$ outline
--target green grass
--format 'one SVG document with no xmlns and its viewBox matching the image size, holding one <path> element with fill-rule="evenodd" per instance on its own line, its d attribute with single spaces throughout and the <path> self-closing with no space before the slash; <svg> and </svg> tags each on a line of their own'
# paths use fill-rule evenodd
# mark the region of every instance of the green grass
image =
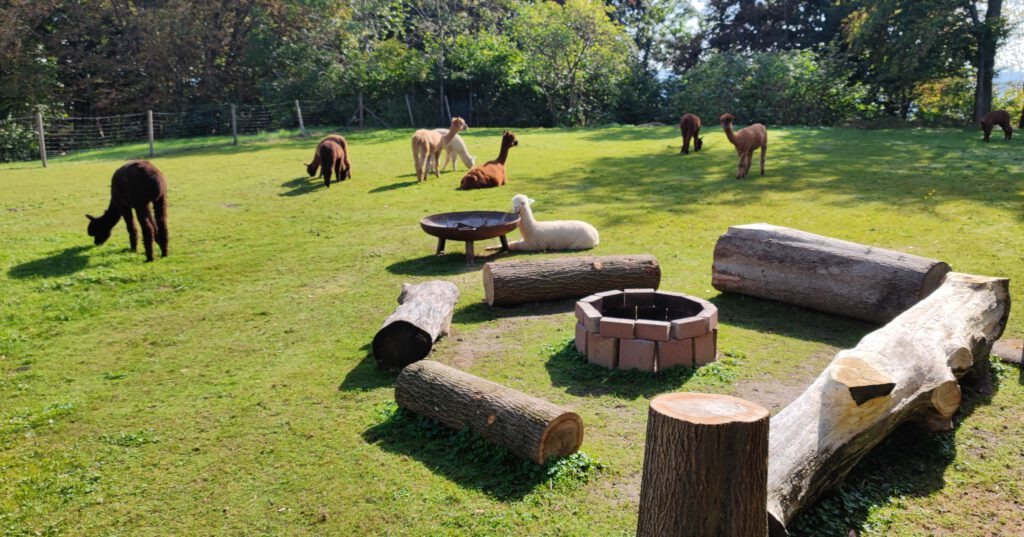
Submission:
<svg viewBox="0 0 1024 537">
<path fill-rule="evenodd" d="M 303 173 L 315 142 L 281 133 L 244 139 L 237 148 L 212 140 L 158 144 L 157 164 L 169 180 L 171 256 L 146 265 L 141 254 L 127 252 L 123 227 L 102 248 L 90 245 L 84 213 L 101 213 L 108 203 L 110 177 L 122 158 L 144 155 L 143 145 L 53 159 L 48 170 L 24 163 L 0 168 L 0 534 L 251 535 L 630 535 L 634 534 L 648 400 L 674 389 L 736 393 L 776 409 L 817 375 L 838 348 L 850 347 L 873 328 L 868 324 L 741 296 L 718 295 L 709 284 L 714 241 L 730 225 L 763 221 L 945 260 L 958 271 L 1011 277 L 1011 294 L 1020 295 L 1024 271 L 1018 240 L 1024 232 L 1024 170 L 1018 141 L 980 143 L 980 133 L 951 130 L 862 131 L 806 128 L 771 129 L 767 176 L 735 180 L 736 156 L 718 129 L 708 128 L 702 153 L 680 157 L 674 128 L 622 128 L 581 130 L 531 129 L 516 131 L 521 144 L 510 154 L 508 187 L 483 191 L 456 192 L 458 173 L 416 185 L 406 130 L 350 133 L 354 179 L 327 189 Z M 434 242 L 417 227 L 420 216 L 453 210 L 508 209 L 515 193 L 533 196 L 539 219 L 584 218 L 601 230 L 598 254 L 653 253 L 663 265 L 663 288 L 711 298 L 721 309 L 719 365 L 657 376 L 606 371 L 584 364 L 568 346 L 574 322 L 567 303 L 494 310 L 483 304 L 479 267 L 464 265 L 461 244 L 435 259 Z M 991 398 L 968 390 L 957 432 L 937 436 L 902 428 L 799 523 L 802 535 L 837 535 L 854 526 L 871 535 L 1007 535 L 1024 533 L 1021 484 L 1024 480 L 1024 380 L 1018 370 L 996 367 L 998 390 Z M 465 432 L 451 432 L 393 409 L 393 374 L 377 370 L 367 344 L 394 304 L 402 282 L 451 279 L 461 290 L 451 337 L 438 343 L 433 358 L 576 410 L 586 422 L 585 455 L 545 468 L 525 465 Z M 472 129 L 464 138 L 480 160 L 494 158 L 500 130 Z M 1005 337 L 1024 337 L 1024 323 L 1016 303 Z"/>
</svg>

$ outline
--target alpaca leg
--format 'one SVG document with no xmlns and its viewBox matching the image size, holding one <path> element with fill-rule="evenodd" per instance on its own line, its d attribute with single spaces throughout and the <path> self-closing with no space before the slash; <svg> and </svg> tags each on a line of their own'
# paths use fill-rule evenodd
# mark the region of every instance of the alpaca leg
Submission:
<svg viewBox="0 0 1024 537">
<path fill-rule="evenodd" d="M 992 130 L 991 127 L 985 126 L 983 126 L 983 130 L 984 136 L 983 141 L 985 142 L 989 142 L 990 135 Z"/>
<path fill-rule="evenodd" d="M 167 218 L 166 211 L 167 207 L 166 196 L 164 196 L 154 202 L 154 211 L 156 230 L 156 241 L 161 251 L 161 257 L 167 257 L 168 253 L 169 239 L 169 234 L 167 226 Z"/>
<path fill-rule="evenodd" d="M 344 180 L 342 169 L 342 160 L 338 159 L 335 163 L 335 176 L 339 182 Z"/>
<path fill-rule="evenodd" d="M 689 137 L 686 133 L 682 133 L 682 145 L 681 149 L 680 154 L 689 154 L 689 147 L 690 141 Z"/>
<path fill-rule="evenodd" d="M 154 259 L 153 254 L 154 224 L 152 215 L 147 204 L 135 208 L 137 218 L 142 229 L 143 241 L 147 262 L 152 262 Z"/>
<path fill-rule="evenodd" d="M 434 166 L 434 171 L 435 177 L 440 177 L 440 162 L 439 162 L 441 151 L 439 147 L 432 155 Z"/>
<path fill-rule="evenodd" d="M 745 164 L 744 177 L 746 177 L 749 173 L 750 169 L 752 166 L 754 150 L 752 147 L 748 152 L 745 160 Z"/>
<path fill-rule="evenodd" d="M 122 214 L 129 235 L 130 249 L 133 251 L 137 251 L 138 235 L 137 229 L 134 223 L 132 212 L 131 208 L 124 208 L 122 210 Z"/>
<path fill-rule="evenodd" d="M 761 147 L 760 154 L 760 170 L 762 177 L 765 173 L 765 164 L 767 144 L 768 143 L 764 143 Z"/>
</svg>

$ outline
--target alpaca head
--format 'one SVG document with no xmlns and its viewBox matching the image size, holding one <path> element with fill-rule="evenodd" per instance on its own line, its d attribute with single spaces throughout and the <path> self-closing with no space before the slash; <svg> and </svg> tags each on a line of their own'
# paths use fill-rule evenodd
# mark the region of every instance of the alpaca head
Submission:
<svg viewBox="0 0 1024 537">
<path fill-rule="evenodd" d="M 696 137 L 694 143 L 695 147 L 695 151 L 700 151 L 702 147 L 702 137 Z"/>
<path fill-rule="evenodd" d="M 518 142 L 515 136 L 512 132 L 505 130 L 507 131 L 503 131 L 502 138 L 502 146 L 513 147 L 518 146 Z"/>
<path fill-rule="evenodd" d="M 104 226 L 101 220 L 88 214 L 86 216 L 90 221 L 88 225 L 87 232 L 89 236 L 94 237 L 94 245 L 102 245 L 110 237 L 112 228 Z"/>
<path fill-rule="evenodd" d="M 313 177 L 316 173 L 317 167 L 319 166 L 314 163 L 311 163 L 306 165 L 309 177 Z"/>
<path fill-rule="evenodd" d="M 453 117 L 451 125 L 450 130 L 453 130 L 457 133 L 468 129 L 468 125 L 463 118 L 459 117 Z"/>
<path fill-rule="evenodd" d="M 724 113 L 720 118 L 720 123 L 724 125 L 727 124 L 732 124 L 734 120 L 734 116 L 733 115 L 729 113 Z"/>
<path fill-rule="evenodd" d="M 514 214 L 521 215 L 521 211 L 525 208 L 530 207 L 536 201 L 522 194 L 518 194 L 513 197 L 512 204 L 512 211 Z"/>
</svg>

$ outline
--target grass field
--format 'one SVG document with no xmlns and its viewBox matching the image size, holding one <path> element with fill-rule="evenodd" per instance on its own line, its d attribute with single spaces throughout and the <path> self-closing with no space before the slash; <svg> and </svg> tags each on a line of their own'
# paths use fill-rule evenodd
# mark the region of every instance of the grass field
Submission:
<svg viewBox="0 0 1024 537">
<path fill-rule="evenodd" d="M 588 130 L 527 129 L 509 158 L 509 186 L 483 191 L 455 191 L 460 173 L 416 185 L 406 130 L 348 133 L 355 177 L 328 190 L 303 173 L 315 141 L 282 135 L 246 139 L 238 146 L 159 145 L 155 161 L 169 181 L 170 257 L 146 265 L 142 253 L 129 253 L 121 225 L 105 246 L 92 247 L 83 215 L 106 209 L 111 175 L 122 159 L 143 155 L 142 146 L 102 151 L 50 163 L 0 165 L 0 535 L 633 535 L 635 528 L 648 400 L 661 392 L 684 390 L 738 394 L 777 410 L 793 399 L 841 348 L 854 346 L 872 325 L 761 300 L 719 294 L 709 286 L 713 245 L 729 225 L 762 221 L 945 260 L 958 271 L 1010 277 L 1012 294 L 1021 297 L 1024 268 L 1019 241 L 1024 231 L 1024 169 L 1020 141 L 981 143 L 981 133 L 950 130 L 864 131 L 802 128 L 770 129 L 767 176 L 735 180 L 736 155 L 718 128 L 707 128 L 703 153 L 680 157 L 675 129 L 618 127 Z M 719 364 L 660 376 L 610 372 L 586 365 L 568 346 L 573 326 L 570 302 L 494 310 L 483 304 L 480 265 L 465 266 L 461 244 L 435 259 L 435 242 L 417 227 L 420 216 L 455 210 L 507 210 L 514 193 L 529 194 L 539 219 L 576 218 L 592 222 L 602 232 L 597 254 L 653 253 L 663 265 L 663 288 L 709 298 L 720 308 Z M 993 397 L 968 390 L 955 433 L 934 436 L 912 427 L 901 429 L 861 464 L 844 486 L 801 519 L 797 535 L 845 535 L 848 527 L 870 535 L 1024 535 L 1024 375 L 998 364 Z M 378 371 L 368 349 L 372 336 L 394 306 L 401 284 L 436 278 L 454 281 L 461 291 L 451 337 L 438 343 L 433 358 L 577 410 L 587 426 L 583 455 L 549 469 L 523 464 L 465 434 L 452 433 L 394 410 L 392 373 Z M 496 156 L 500 130 L 472 128 L 464 138 L 480 161 Z M 1024 337 L 1018 302 L 1004 337 Z"/>
</svg>

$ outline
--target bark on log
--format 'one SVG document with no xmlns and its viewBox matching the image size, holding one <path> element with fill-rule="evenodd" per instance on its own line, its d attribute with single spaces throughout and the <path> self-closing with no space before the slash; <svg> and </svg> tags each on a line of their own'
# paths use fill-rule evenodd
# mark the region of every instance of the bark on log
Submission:
<svg viewBox="0 0 1024 537">
<path fill-rule="evenodd" d="M 523 303 L 579 298 L 602 291 L 630 288 L 658 288 L 661 280 L 661 268 L 653 255 L 624 255 L 626 256 L 574 257 L 535 261 L 531 260 L 488 263 L 482 268 L 486 303 L 493 306 L 510 306 Z"/>
<path fill-rule="evenodd" d="M 431 350 L 434 342 L 441 336 L 448 334 L 455 305 L 459 297 L 459 291 L 455 285 L 445 281 L 435 280 L 416 285 L 404 284 L 398 299 L 399 306 L 385 321 L 375 336 L 372 343 L 373 355 L 381 366 L 390 368 L 402 367 L 426 357 Z"/>
<path fill-rule="evenodd" d="M 772 536 L 786 535 L 785 527 L 800 510 L 814 502 L 823 492 L 839 483 L 860 460 L 902 422 L 919 419 L 934 430 L 951 429 L 951 418 L 961 403 L 958 379 L 970 371 L 987 374 L 990 347 L 1002 334 L 1010 308 L 1008 280 L 949 272 L 939 289 L 880 329 L 865 336 L 854 349 L 840 351 L 826 369 L 804 393 L 772 419 L 769 447 L 768 504 Z"/>
<path fill-rule="evenodd" d="M 761 223 L 731 227 L 716 243 L 712 273 L 712 286 L 721 291 L 745 294 L 882 324 L 886 323 L 934 291 L 951 268 L 946 263 L 932 259 L 835 239 L 789 228 Z"/>
<path fill-rule="evenodd" d="M 637 537 L 680 536 L 726 536 L 765 537 L 768 531 L 767 516 L 765 511 L 769 428 L 769 412 L 760 405 L 729 396 L 697 393 L 671 393 L 656 397 L 650 403 L 637 532 Z"/>
<path fill-rule="evenodd" d="M 415 413 L 433 418 L 448 427 L 457 430 L 468 427 L 489 441 L 506 448 L 513 454 L 543 465 L 550 457 L 560 458 L 574 453 L 582 443 L 584 428 L 580 416 L 554 404 L 434 361 L 423 360 L 403 368 L 396 381 L 395 398 L 397 404 Z"/>
</svg>

